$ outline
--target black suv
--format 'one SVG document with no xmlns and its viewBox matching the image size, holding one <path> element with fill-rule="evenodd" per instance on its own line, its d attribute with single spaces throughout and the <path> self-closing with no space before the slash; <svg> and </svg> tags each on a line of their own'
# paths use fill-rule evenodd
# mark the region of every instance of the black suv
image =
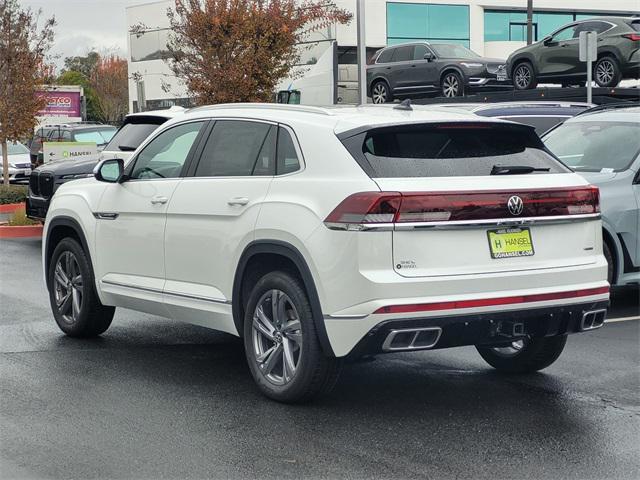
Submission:
<svg viewBox="0 0 640 480">
<path fill-rule="evenodd" d="M 99 151 L 109 142 L 117 130 L 115 126 L 101 124 L 96 122 L 78 122 L 75 123 L 48 125 L 38 128 L 29 143 L 31 163 L 34 167 L 43 163 L 46 159 L 42 158 L 43 142 L 95 142 Z"/>
<path fill-rule="evenodd" d="M 391 46 L 380 50 L 373 59 L 373 63 L 367 66 L 367 76 L 368 94 L 376 104 L 390 102 L 399 97 L 415 97 L 439 93 L 445 97 L 463 96 L 465 90 L 479 87 L 502 86 L 508 85 L 504 60 L 483 58 L 463 46 L 455 44 L 432 44 L 425 42 L 418 42 Z"/>
<path fill-rule="evenodd" d="M 640 17 L 596 17 L 566 25 L 538 42 L 515 51 L 507 60 L 507 70 L 515 88 L 519 90 L 536 88 L 538 82 L 557 83 L 567 86 L 577 85 L 584 86 L 586 81 L 586 63 L 579 61 L 579 36 L 582 31 L 597 31 L 598 40 L 597 44 L 598 56 L 593 68 L 593 78 L 599 87 L 616 87 L 623 78 L 640 78 Z"/>
<path fill-rule="evenodd" d="M 99 161 L 93 159 L 85 160 L 62 160 L 46 163 L 33 170 L 29 178 L 29 188 L 26 203 L 26 213 L 29 218 L 40 220 L 44 220 L 46 216 L 52 196 L 60 185 L 69 181 L 93 176 L 93 169 Z M 126 117 L 122 126 L 117 130 L 111 126 L 110 141 L 107 145 L 102 145 L 101 158 L 120 158 L 126 161 L 143 141 L 159 126 L 174 116 L 182 113 L 186 110 L 178 106 L 171 109 L 131 114 Z M 92 128 L 82 129 L 73 129 L 77 132 L 87 132 L 94 131 L 98 128 L 95 124 Z M 67 131 L 62 127 L 61 132 Z M 78 134 L 71 137 L 78 138 Z"/>
</svg>

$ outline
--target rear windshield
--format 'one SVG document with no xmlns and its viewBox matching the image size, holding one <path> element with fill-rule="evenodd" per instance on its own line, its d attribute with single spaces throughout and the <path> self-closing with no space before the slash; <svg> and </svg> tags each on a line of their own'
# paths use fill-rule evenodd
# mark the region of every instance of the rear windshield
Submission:
<svg viewBox="0 0 640 480">
<path fill-rule="evenodd" d="M 367 173 L 374 178 L 473 176 L 490 176 L 494 166 L 507 166 L 532 167 L 543 171 L 531 173 L 564 173 L 570 171 L 545 150 L 543 145 L 531 128 L 513 125 L 480 125 L 474 126 L 462 124 L 421 125 L 379 128 L 342 140 L 346 147 Z"/>
<path fill-rule="evenodd" d="M 134 120 L 128 121 L 120 128 L 105 148 L 105 151 L 133 151 L 160 125 L 167 120 L 163 118 L 156 118 L 154 119 L 148 118 L 143 121 Z"/>
<path fill-rule="evenodd" d="M 98 146 L 107 144 L 112 138 L 116 131 L 116 127 L 110 127 L 108 128 L 92 130 L 84 130 L 78 131 L 73 133 L 74 141 L 79 142 L 95 142 Z"/>
<path fill-rule="evenodd" d="M 640 21 L 633 21 L 632 23 L 631 21 L 631 26 L 636 32 L 640 32 Z"/>
</svg>

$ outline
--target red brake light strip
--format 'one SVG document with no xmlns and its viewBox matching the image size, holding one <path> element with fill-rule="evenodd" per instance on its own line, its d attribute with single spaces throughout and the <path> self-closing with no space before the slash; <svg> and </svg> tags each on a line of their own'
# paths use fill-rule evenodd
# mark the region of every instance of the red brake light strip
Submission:
<svg viewBox="0 0 640 480">
<path fill-rule="evenodd" d="M 484 299 L 444 302 L 416 304 L 384 306 L 376 310 L 373 314 L 385 314 L 408 313 L 444 310 L 461 309 L 514 304 L 576 298 L 605 294 L 609 294 L 609 287 L 603 287 L 562 292 L 548 293 Z"/>
</svg>

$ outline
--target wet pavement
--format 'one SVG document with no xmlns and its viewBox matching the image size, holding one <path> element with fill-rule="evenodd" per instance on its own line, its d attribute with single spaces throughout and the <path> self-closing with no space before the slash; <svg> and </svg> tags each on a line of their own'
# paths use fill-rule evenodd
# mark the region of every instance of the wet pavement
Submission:
<svg viewBox="0 0 640 480">
<path fill-rule="evenodd" d="M 265 399 L 256 391 L 246 366 L 240 341 L 231 336 L 134 312 L 119 310 L 110 329 L 99 339 L 85 341 L 66 338 L 53 322 L 41 276 L 40 243 L 32 240 L 0 240 L 0 478 L 8 478 L 568 478 L 640 478 L 640 321 L 628 318 L 639 316 L 638 288 L 615 291 L 610 318 L 619 318 L 597 331 L 571 336 L 562 357 L 543 373 L 521 376 L 501 375 L 489 368 L 472 348 L 389 355 L 346 365 L 334 393 L 308 406 L 284 406 Z"/>
</svg>

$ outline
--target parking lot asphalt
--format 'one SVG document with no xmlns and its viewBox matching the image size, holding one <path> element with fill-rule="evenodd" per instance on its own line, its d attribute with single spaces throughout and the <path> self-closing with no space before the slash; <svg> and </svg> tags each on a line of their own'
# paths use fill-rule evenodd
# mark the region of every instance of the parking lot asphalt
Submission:
<svg viewBox="0 0 640 480">
<path fill-rule="evenodd" d="M 0 478 L 561 478 L 640 478 L 640 322 L 628 318 L 640 315 L 638 289 L 615 291 L 610 318 L 621 318 L 596 331 L 571 336 L 562 357 L 544 372 L 525 376 L 500 375 L 488 367 L 472 348 L 389 355 L 346 365 L 334 393 L 308 406 L 286 406 L 267 400 L 253 386 L 239 339 L 200 328 L 130 311 L 119 310 L 110 329 L 100 338 L 90 341 L 67 338 L 55 327 L 41 275 L 40 242 L 33 240 L 0 240 Z"/>
</svg>

